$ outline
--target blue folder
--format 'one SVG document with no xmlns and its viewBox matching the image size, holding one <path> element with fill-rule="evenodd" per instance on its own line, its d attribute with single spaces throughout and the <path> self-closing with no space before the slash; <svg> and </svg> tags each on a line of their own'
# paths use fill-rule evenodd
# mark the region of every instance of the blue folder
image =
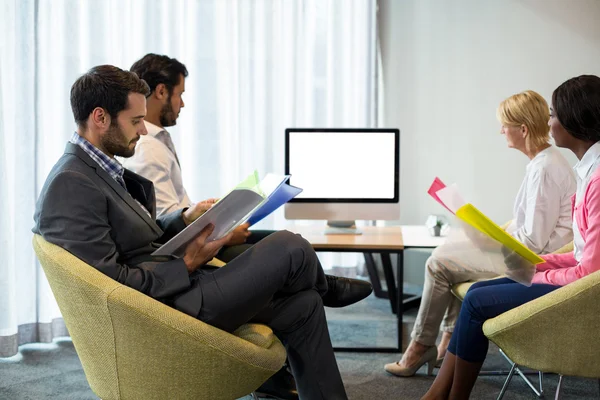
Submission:
<svg viewBox="0 0 600 400">
<path fill-rule="evenodd" d="M 254 214 L 247 221 L 251 226 L 258 222 L 270 214 L 278 208 L 302 192 L 302 189 L 290 185 L 283 181 L 271 194 L 262 206 L 256 210 Z"/>
</svg>

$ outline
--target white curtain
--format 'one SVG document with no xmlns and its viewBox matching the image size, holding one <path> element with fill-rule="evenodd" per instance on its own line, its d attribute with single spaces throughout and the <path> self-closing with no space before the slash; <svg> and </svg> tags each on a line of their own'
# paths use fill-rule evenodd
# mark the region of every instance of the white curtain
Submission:
<svg viewBox="0 0 600 400">
<path fill-rule="evenodd" d="M 283 173 L 284 131 L 286 127 L 372 127 L 376 123 L 375 0 L 104 0 L 2 0 L 0 10 L 0 357 L 14 355 L 19 344 L 35 341 L 50 341 L 53 337 L 66 334 L 58 309 L 31 247 L 32 217 L 37 196 L 50 169 L 62 153 L 66 142 L 75 129 L 69 103 L 70 86 L 78 76 L 94 65 L 112 64 L 128 70 L 133 62 L 149 52 L 169 55 L 186 64 L 190 74 L 186 81 L 185 104 L 176 127 L 171 130 L 182 164 L 184 182 L 193 200 L 219 196 L 255 169 L 261 174 L 269 172 Z M 280 211 L 260 225 L 265 229 L 282 225 L 283 217 Z"/>
</svg>

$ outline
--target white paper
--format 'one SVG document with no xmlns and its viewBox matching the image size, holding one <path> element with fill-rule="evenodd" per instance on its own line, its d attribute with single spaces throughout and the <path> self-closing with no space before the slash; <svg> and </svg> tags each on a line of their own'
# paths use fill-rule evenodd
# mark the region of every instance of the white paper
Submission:
<svg viewBox="0 0 600 400">
<path fill-rule="evenodd" d="M 151 254 L 157 256 L 171 255 L 182 257 L 188 244 L 199 235 L 202 230 L 211 222 L 214 226 L 214 230 L 206 240 L 209 241 L 220 239 L 247 220 L 252 214 L 265 200 L 262 196 L 250 189 L 235 189 L 217 203 L 197 219 L 169 241 Z"/>
<path fill-rule="evenodd" d="M 259 186 L 265 196 L 268 197 L 279 187 L 290 178 L 290 175 L 280 175 L 269 173 L 260 181 Z"/>
<path fill-rule="evenodd" d="M 461 207 L 467 203 L 459 192 L 458 186 L 454 183 L 436 192 L 436 194 L 446 207 L 456 214 L 456 211 Z"/>
</svg>

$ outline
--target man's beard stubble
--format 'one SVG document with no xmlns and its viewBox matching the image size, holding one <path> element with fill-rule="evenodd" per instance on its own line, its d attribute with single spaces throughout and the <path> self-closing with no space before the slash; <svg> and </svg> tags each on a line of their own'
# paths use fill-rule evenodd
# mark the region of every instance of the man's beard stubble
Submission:
<svg viewBox="0 0 600 400">
<path fill-rule="evenodd" d="M 108 131 L 102 138 L 102 145 L 106 151 L 114 156 L 118 156 L 126 158 L 132 157 L 135 153 L 135 146 L 132 148 L 129 147 L 132 143 L 138 140 L 139 136 L 129 141 L 124 134 L 118 124 L 112 121 Z"/>
<path fill-rule="evenodd" d="M 176 125 L 177 114 L 175 115 L 171 102 L 171 96 L 169 96 L 166 103 L 162 108 L 160 112 L 159 120 L 162 126 L 163 127 L 167 127 Z"/>
</svg>

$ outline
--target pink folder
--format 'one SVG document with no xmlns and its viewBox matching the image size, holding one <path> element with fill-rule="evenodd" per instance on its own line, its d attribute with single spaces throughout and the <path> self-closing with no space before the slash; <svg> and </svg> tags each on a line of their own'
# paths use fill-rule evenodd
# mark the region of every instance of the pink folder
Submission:
<svg viewBox="0 0 600 400">
<path fill-rule="evenodd" d="M 446 185 L 437 177 L 436 177 L 430 187 L 428 191 L 428 194 L 432 197 L 440 204 L 445 207 L 449 211 L 454 214 L 441 200 L 437 195 L 437 192 L 442 189 L 446 187 Z"/>
</svg>

